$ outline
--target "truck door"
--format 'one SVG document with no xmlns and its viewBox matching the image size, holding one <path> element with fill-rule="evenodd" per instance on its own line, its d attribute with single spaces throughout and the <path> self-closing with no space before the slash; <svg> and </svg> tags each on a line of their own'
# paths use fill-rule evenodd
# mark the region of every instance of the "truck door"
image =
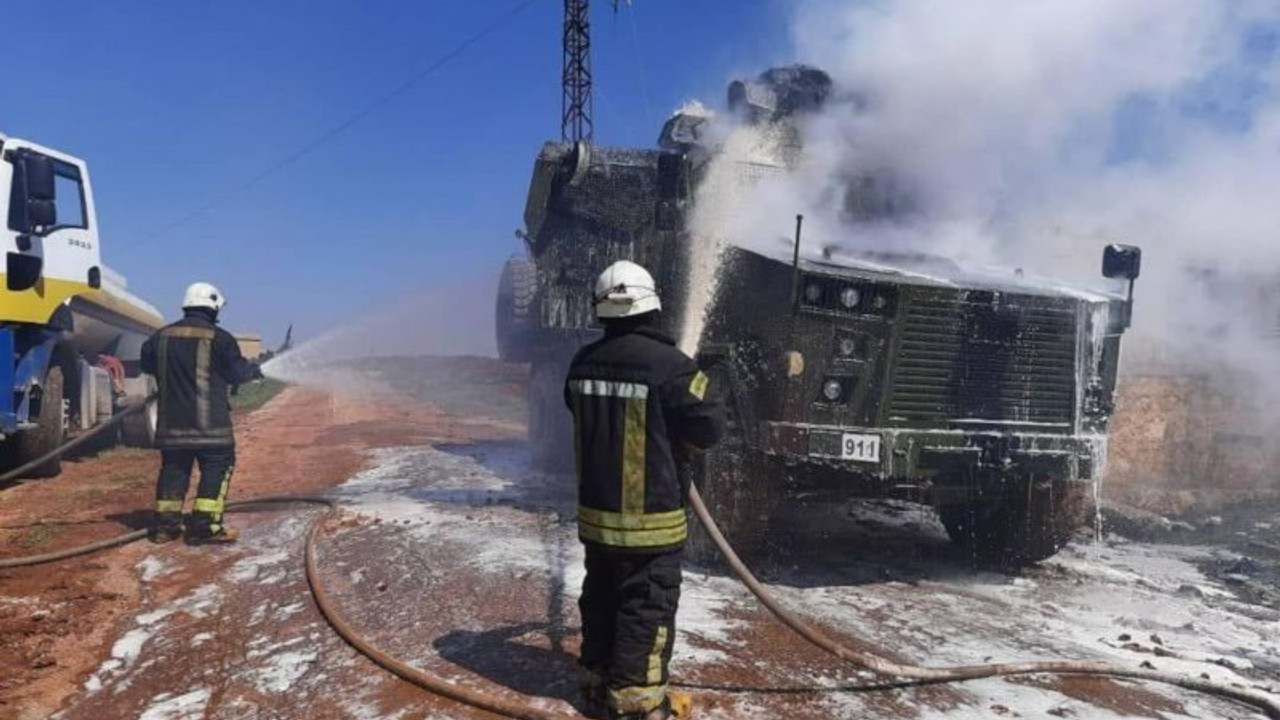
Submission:
<svg viewBox="0 0 1280 720">
<path fill-rule="evenodd" d="M 0 292 L 3 300 L 0 321 L 46 324 L 60 305 L 72 296 L 88 292 L 100 285 L 99 252 L 93 218 L 92 200 L 85 169 L 81 163 L 61 154 L 33 147 L 23 147 L 5 152 L 5 159 L 13 165 L 6 249 L 6 281 Z"/>
</svg>

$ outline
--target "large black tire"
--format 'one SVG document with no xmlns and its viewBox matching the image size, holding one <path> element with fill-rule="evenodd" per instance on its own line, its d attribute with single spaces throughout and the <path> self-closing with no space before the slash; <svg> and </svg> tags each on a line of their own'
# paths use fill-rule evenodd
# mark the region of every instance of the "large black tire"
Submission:
<svg viewBox="0 0 1280 720">
<path fill-rule="evenodd" d="M 64 378 L 62 368 L 54 367 L 48 371 L 43 389 L 38 416 L 34 419 L 38 427 L 20 431 L 9 442 L 8 467 L 17 467 L 44 455 L 62 445 L 65 437 L 63 410 L 64 390 Z M 57 476 L 61 469 L 61 457 L 50 460 L 26 472 L 24 476 L 30 478 L 48 478 Z"/>
<path fill-rule="evenodd" d="M 785 466 L 780 460 L 756 451 L 743 450 L 738 448 L 712 450 L 695 465 L 694 480 L 711 516 L 730 545 L 744 559 L 765 556 L 772 550 L 770 524 L 775 511 L 783 496 L 787 479 Z M 724 567 L 720 553 L 705 530 L 691 513 L 691 525 L 686 554 L 693 563 L 708 567 Z"/>
<path fill-rule="evenodd" d="M 969 550 L 974 560 L 981 564 L 1015 568 L 1035 563 L 1052 556 L 1064 547 L 1086 521 L 1090 486 L 1084 483 L 1038 478 L 1024 478 L 978 492 L 967 502 L 938 508 L 939 516 L 952 541 Z"/>
<path fill-rule="evenodd" d="M 496 341 L 499 356 L 503 361 L 523 363 L 532 361 L 532 337 L 538 325 L 534 304 L 538 288 L 537 271 L 536 265 L 525 256 L 518 255 L 510 258 L 505 263 L 500 277 L 495 308 Z"/>
<path fill-rule="evenodd" d="M 573 441 L 573 419 L 564 402 L 564 385 L 568 370 L 569 359 L 559 361 L 535 362 L 531 365 L 527 388 L 528 410 L 528 437 L 532 466 L 537 470 L 550 473 L 565 474 L 574 472 Z"/>
</svg>

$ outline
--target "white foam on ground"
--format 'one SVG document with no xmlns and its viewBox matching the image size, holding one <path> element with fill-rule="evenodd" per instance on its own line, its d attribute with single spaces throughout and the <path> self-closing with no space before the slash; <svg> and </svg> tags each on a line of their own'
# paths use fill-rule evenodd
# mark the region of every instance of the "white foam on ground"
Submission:
<svg viewBox="0 0 1280 720">
<path fill-rule="evenodd" d="M 241 582 L 257 579 L 260 585 L 266 578 L 259 577 L 264 568 L 269 568 L 293 559 L 296 554 L 284 549 L 271 552 L 254 554 L 237 561 L 228 572 L 228 576 L 232 581 Z M 283 577 L 278 574 L 271 574 L 272 582 L 277 582 Z"/>
<path fill-rule="evenodd" d="M 1252 683 L 1218 661 L 1242 669 L 1280 666 L 1280 625 L 1257 621 L 1224 598 L 1228 591 L 1195 568 L 1208 550 L 1129 544 L 1116 547 L 1071 548 L 1020 579 L 996 573 L 962 573 L 925 585 L 896 582 L 816 587 L 771 586 L 785 604 L 830 631 L 860 637 L 896 656 L 931 665 L 1058 658 L 1107 659 L 1134 667 L 1147 660 L 1161 670 Z M 439 547 L 466 548 L 463 570 L 508 586 L 513 578 L 546 577 L 552 552 L 564 589 L 564 608 L 573 608 L 582 581 L 582 551 L 572 517 L 572 488 L 554 485 L 573 481 L 535 474 L 495 450 L 480 448 L 474 456 L 430 448 L 402 448 L 373 452 L 374 466 L 335 490 L 345 508 L 399 530 L 393 537 L 410 556 Z M 90 694 L 113 682 L 119 690 L 141 653 L 165 652 L 178 638 L 150 639 L 180 613 L 207 618 L 239 585 L 252 587 L 279 574 L 297 576 L 296 545 L 311 518 L 303 514 L 274 521 L 253 538 L 253 548 L 266 552 L 239 560 L 225 575 L 137 618 L 133 627 L 115 643 L 112 655 L 85 684 Z M 262 693 L 306 693 L 329 687 L 335 678 L 361 676 L 364 660 L 324 648 L 342 645 L 319 622 L 281 636 L 277 621 L 303 611 L 307 602 L 260 602 L 245 621 L 253 632 L 237 675 Z M 756 603 L 735 580 L 695 573 L 685 575 L 673 669 L 679 677 L 752 655 L 753 632 L 747 620 Z M 1116 715 L 1051 690 L 998 679 L 954 686 L 962 698 L 959 707 L 930 707 L 909 690 L 895 695 L 920 718 L 1000 718 L 1000 706 L 1026 717 L 1060 716 L 1107 719 Z M 416 717 L 417 709 L 384 708 L 381 680 L 346 689 L 339 703 L 352 718 Z M 771 665 L 765 648 L 758 669 L 778 674 L 778 685 L 812 684 L 829 687 L 848 683 L 857 672 L 836 664 L 819 671 Z M 1146 684 L 1146 688 L 1179 702 L 1195 717 L 1251 717 L 1250 713 L 1186 692 Z M 715 716 L 741 719 L 777 717 L 776 708 L 760 696 L 721 696 Z M 873 716 L 877 705 L 861 696 L 835 694 L 806 700 L 836 718 Z M 204 712 L 199 690 L 179 696 L 159 696 L 146 711 L 152 720 L 186 717 L 181 712 Z M 1154 633 L 1175 659 L 1123 648 L 1122 634 L 1150 650 Z M 338 563 L 333 570 L 343 577 L 363 577 L 362 568 Z M 186 648 L 213 641 L 213 633 L 192 636 Z M 426 566 L 414 571 L 448 574 L 456 568 Z M 385 617 L 385 632 L 406 632 Z M 425 640 L 421 651 L 435 653 Z"/>
<path fill-rule="evenodd" d="M 139 625 L 145 626 L 152 625 L 175 613 L 177 609 L 171 608 L 163 608 L 158 610 L 137 616 L 136 621 Z"/>
<path fill-rule="evenodd" d="M 554 543 L 564 550 L 563 580 L 568 605 L 576 602 L 584 575 L 582 546 L 577 539 L 575 522 L 559 522 L 548 530 L 544 519 L 558 512 L 551 510 L 533 511 L 498 505 L 434 502 L 416 499 L 424 488 L 446 495 L 450 490 L 491 491 L 506 499 L 525 500 L 523 487 L 570 480 L 524 471 L 526 483 L 497 475 L 474 458 L 427 447 L 376 450 L 374 466 L 341 486 L 345 509 L 392 522 L 411 521 L 405 532 L 425 546 L 445 542 L 468 548 L 467 569 L 490 574 L 503 580 L 523 574 L 547 572 L 547 544 Z M 725 659 L 724 653 L 706 646 L 710 644 L 734 645 L 739 623 L 725 619 L 726 608 L 753 602 L 739 584 L 725 578 L 685 573 L 677 625 L 677 661 L 682 664 L 711 663 Z M 695 636 L 707 642 L 687 642 L 688 636 Z"/>
<path fill-rule="evenodd" d="M 278 621 L 284 620 L 303 611 L 306 607 L 306 603 L 298 602 L 277 608 L 272 614 L 273 618 Z"/>
<path fill-rule="evenodd" d="M 168 574 L 171 570 L 167 564 L 154 556 L 148 556 L 136 564 L 136 569 L 140 572 L 140 577 L 143 582 L 151 582 Z"/>
<path fill-rule="evenodd" d="M 119 660 L 126 666 L 134 662 L 140 654 L 143 646 L 151 636 L 150 631 L 141 628 L 137 628 L 129 631 L 122 637 L 114 643 L 111 653 L 113 658 Z"/>
<path fill-rule="evenodd" d="M 200 688 L 175 697 L 168 693 L 161 694 L 154 698 L 151 705 L 139 716 L 137 720 L 200 720 L 205 717 L 205 709 L 211 696 L 210 689 Z"/>
<path fill-rule="evenodd" d="M 186 594 L 153 610 L 137 614 L 134 619 L 135 627 L 130 629 L 113 644 L 110 658 L 104 661 L 86 680 L 83 686 L 87 693 L 92 694 L 99 692 L 109 684 L 114 684 L 117 693 L 126 687 L 129 681 L 128 675 L 148 640 L 154 635 L 163 631 L 166 625 L 163 621 L 173 615 L 184 614 L 198 618 L 207 617 L 221 601 L 220 591 L 215 583 L 206 583 Z"/>
<path fill-rule="evenodd" d="M 1108 660 L 1131 668 L 1148 661 L 1161 671 L 1248 685 L 1253 683 L 1220 663 L 1247 670 L 1265 657 L 1276 663 L 1280 629 L 1232 611 L 1221 601 L 1230 591 L 1204 576 L 1195 565 L 1207 550 L 1129 544 L 1116 547 L 1072 547 L 1022 578 L 995 573 L 965 574 L 930 586 L 895 582 L 839 587 L 771 587 L 785 603 L 825 628 L 863 638 L 899 657 L 933 666 L 1063 658 Z M 581 551 L 572 521 L 546 524 L 554 512 L 483 503 L 484 494 L 451 496 L 448 491 L 487 491 L 504 500 L 523 501 L 542 483 L 565 480 L 510 477 L 509 468 L 496 473 L 470 457 L 428 448 L 380 450 L 375 467 L 342 487 L 358 512 L 392 522 L 410 521 L 406 531 L 418 544 L 456 543 L 472 552 L 467 568 L 506 580 L 530 572 L 546 572 L 548 535 L 564 549 L 566 606 L 576 599 L 581 578 Z M 680 632 L 672 668 L 678 673 L 725 661 L 727 649 L 751 641 L 737 617 L 755 603 L 734 580 L 686 573 L 677 626 Z M 973 702 L 956 709 L 920 707 L 920 717 L 993 717 L 1001 705 L 1029 717 L 1053 713 L 1104 719 L 1116 714 L 1041 688 L 996 679 L 958 686 Z M 1194 717 L 1221 717 L 1228 705 L 1185 691 L 1147 684 L 1149 689 L 1183 704 Z M 833 717 L 851 716 L 862 701 L 852 696 L 831 696 Z M 1176 658 L 1152 654 L 1153 633 Z M 734 717 L 751 717 L 750 702 L 734 702 Z M 1123 648 L 1119 637 L 1127 634 L 1148 652 Z M 1197 598 L 1179 592 L 1188 585 L 1201 591 Z"/>
<path fill-rule="evenodd" d="M 252 682 L 261 691 L 267 693 L 282 693 L 287 691 L 305 675 L 317 659 L 318 653 L 312 650 L 281 652 L 270 656 L 266 666 L 256 669 L 251 675 Z"/>
</svg>

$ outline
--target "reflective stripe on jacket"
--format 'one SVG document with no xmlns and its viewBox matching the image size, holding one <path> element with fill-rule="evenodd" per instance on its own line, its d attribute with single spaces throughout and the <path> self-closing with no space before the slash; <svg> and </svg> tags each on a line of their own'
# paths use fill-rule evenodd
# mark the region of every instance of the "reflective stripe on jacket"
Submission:
<svg viewBox="0 0 1280 720">
<path fill-rule="evenodd" d="M 685 501 L 688 480 L 679 474 L 678 455 L 686 445 L 703 450 L 714 444 L 724 432 L 723 407 L 708 387 L 709 381 L 692 360 L 677 349 L 672 340 L 648 324 L 610 325 L 603 340 L 583 348 L 573 360 L 565 386 L 565 400 L 574 417 L 575 458 L 579 482 L 579 537 L 584 541 L 618 548 L 657 551 L 679 546 L 687 537 Z"/>
</svg>

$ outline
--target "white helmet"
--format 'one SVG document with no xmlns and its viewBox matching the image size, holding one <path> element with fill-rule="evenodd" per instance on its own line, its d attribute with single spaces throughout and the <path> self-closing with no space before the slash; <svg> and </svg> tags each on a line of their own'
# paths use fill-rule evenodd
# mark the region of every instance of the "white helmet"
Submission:
<svg viewBox="0 0 1280 720">
<path fill-rule="evenodd" d="M 596 282 L 594 295 L 597 317 L 601 319 L 630 317 L 660 310 L 661 306 L 654 281 L 649 272 L 639 265 L 630 261 L 622 260 L 614 263 L 604 270 Z"/>
<path fill-rule="evenodd" d="M 225 297 L 214 285 L 204 282 L 197 282 L 190 285 L 185 291 L 182 308 L 207 308 L 215 311 L 220 311 L 226 303 Z"/>
</svg>

